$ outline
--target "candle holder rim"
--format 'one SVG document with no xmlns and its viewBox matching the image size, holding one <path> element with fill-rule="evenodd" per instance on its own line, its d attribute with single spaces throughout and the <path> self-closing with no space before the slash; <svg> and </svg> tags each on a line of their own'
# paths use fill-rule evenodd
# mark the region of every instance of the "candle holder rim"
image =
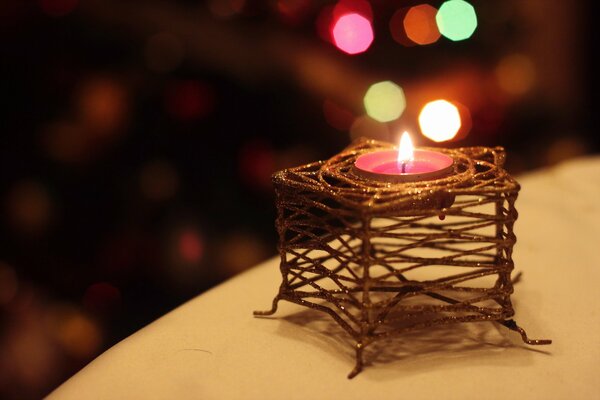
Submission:
<svg viewBox="0 0 600 400">
<path fill-rule="evenodd" d="M 353 165 L 357 157 L 365 153 L 380 150 L 394 150 L 394 144 L 373 140 L 358 139 L 342 151 L 329 159 L 279 171 L 273 175 L 273 182 L 277 187 L 290 186 L 325 194 L 342 204 L 353 209 L 364 209 L 367 204 L 369 212 L 385 212 L 385 210 L 401 208 L 411 203 L 420 202 L 438 193 L 450 193 L 454 194 L 467 193 L 475 186 L 489 194 L 504 192 L 519 192 L 519 185 L 500 165 L 504 158 L 503 150 L 498 152 L 496 148 L 482 147 L 467 147 L 452 149 L 423 147 L 419 148 L 445 153 L 454 159 L 454 173 L 438 179 L 409 182 L 390 182 L 367 179 L 353 172 Z"/>
</svg>

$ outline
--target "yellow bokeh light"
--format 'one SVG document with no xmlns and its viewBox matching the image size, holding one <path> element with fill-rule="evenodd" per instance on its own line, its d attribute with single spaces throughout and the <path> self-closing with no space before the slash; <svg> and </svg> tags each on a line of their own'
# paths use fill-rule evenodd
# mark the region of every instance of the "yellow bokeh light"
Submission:
<svg viewBox="0 0 600 400">
<path fill-rule="evenodd" d="M 380 122 L 387 122 L 392 121 L 400 117 L 406 106 L 406 101 L 402 88 L 396 84 L 390 81 L 383 81 L 372 85 L 367 91 L 364 97 L 364 104 L 367 114 L 372 118 Z"/>
<path fill-rule="evenodd" d="M 457 107 L 451 103 L 445 100 L 436 100 L 426 104 L 423 108 L 419 116 L 419 125 L 424 136 L 436 142 L 441 142 L 453 139 L 456 135 L 461 127 L 461 119 L 459 111 Z"/>
</svg>

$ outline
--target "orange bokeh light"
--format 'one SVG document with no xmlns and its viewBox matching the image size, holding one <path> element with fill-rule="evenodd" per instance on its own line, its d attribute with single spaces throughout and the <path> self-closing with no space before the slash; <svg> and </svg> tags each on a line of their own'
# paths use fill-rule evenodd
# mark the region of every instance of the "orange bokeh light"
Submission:
<svg viewBox="0 0 600 400">
<path fill-rule="evenodd" d="M 420 45 L 424 45 L 434 43 L 439 39 L 440 35 L 436 22 L 436 16 L 437 10 L 433 7 L 427 4 L 422 4 L 410 8 L 404 18 L 403 24 L 407 37 L 415 43 Z"/>
<path fill-rule="evenodd" d="M 525 94 L 532 89 L 535 83 L 536 77 L 535 67 L 531 58 L 521 54 L 513 54 L 503 58 L 495 69 L 495 73 L 498 84 L 501 89 L 508 94 L 517 96 Z"/>
</svg>

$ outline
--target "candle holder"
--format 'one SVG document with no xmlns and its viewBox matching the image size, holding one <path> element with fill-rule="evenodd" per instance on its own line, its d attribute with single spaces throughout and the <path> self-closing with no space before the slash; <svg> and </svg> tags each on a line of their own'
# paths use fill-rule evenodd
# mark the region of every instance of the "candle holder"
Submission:
<svg viewBox="0 0 600 400">
<path fill-rule="evenodd" d="M 280 267 L 283 279 L 269 311 L 255 311 L 256 316 L 273 315 L 281 299 L 329 314 L 355 341 L 356 365 L 347 378 L 355 377 L 364 367 L 363 350 L 374 342 L 400 335 L 408 331 L 461 322 L 495 321 L 520 334 L 524 342 L 531 345 L 551 344 L 551 340 L 531 340 L 511 317 L 515 314 L 510 299 L 513 288 L 511 273 L 513 269 L 512 250 L 516 239 L 512 228 L 518 214 L 514 206 L 520 186 L 503 168 L 505 153 L 502 148 L 475 147 L 452 149 L 434 149 L 454 158 L 453 172 L 440 179 L 398 183 L 373 180 L 357 172 L 353 165 L 357 157 L 368 152 L 395 148 L 391 144 L 360 138 L 346 149 L 328 160 L 280 171 L 273 175 L 278 213 L 276 225 L 279 236 Z"/>
</svg>

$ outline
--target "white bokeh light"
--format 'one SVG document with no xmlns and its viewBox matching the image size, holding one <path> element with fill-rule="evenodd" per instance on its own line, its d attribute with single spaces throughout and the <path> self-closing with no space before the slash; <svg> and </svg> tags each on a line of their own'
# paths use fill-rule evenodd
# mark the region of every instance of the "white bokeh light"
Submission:
<svg viewBox="0 0 600 400">
<path fill-rule="evenodd" d="M 445 100 L 436 100 L 426 104 L 423 108 L 419 116 L 419 126 L 424 136 L 436 142 L 441 142 L 449 140 L 455 137 L 461 127 L 461 119 L 459 111 L 457 107 L 451 103 Z"/>
</svg>

